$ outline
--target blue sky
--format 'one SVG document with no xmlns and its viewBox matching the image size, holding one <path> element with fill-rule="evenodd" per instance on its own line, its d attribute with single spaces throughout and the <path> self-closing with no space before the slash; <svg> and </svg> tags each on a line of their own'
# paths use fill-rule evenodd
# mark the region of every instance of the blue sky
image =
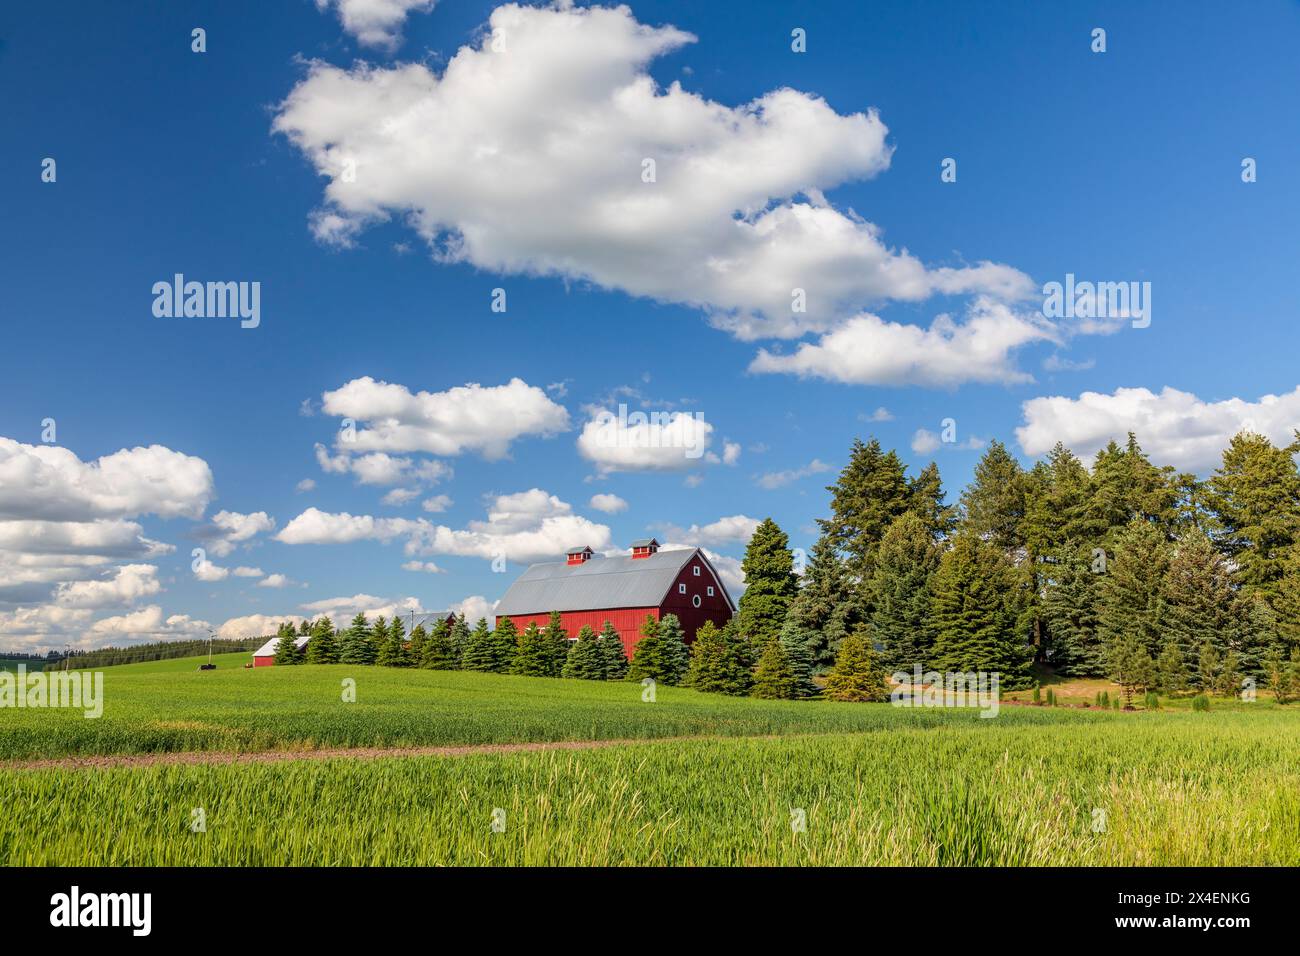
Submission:
<svg viewBox="0 0 1300 956">
<path fill-rule="evenodd" d="M 936 459 L 955 499 L 987 439 L 1000 438 L 1028 463 L 1058 437 L 1083 455 L 1132 428 L 1157 461 L 1206 473 L 1226 438 L 1245 423 L 1282 441 L 1300 419 L 1293 347 L 1298 73 L 1296 4 L 1103 4 L 823 3 L 805 11 L 783 3 L 635 3 L 626 11 L 418 1 L 404 19 L 377 21 L 369 2 L 18 6 L 0 13 L 3 336 L 0 383 L 0 646 L 17 649 L 255 631 L 272 617 L 462 604 L 482 614 L 528 561 L 581 542 L 616 551 L 642 535 L 709 548 L 734 586 L 747 530 L 770 514 L 806 549 L 852 438 L 874 434 L 917 469 Z M 595 415 L 624 401 L 632 410 L 704 417 L 709 454 L 685 461 L 679 447 L 630 458 L 579 439 Z M 1151 283 L 1151 326 L 1044 319 L 1040 287 L 1069 273 L 1086 280 Z M 156 318 L 151 287 L 179 272 L 191 280 L 260 282 L 260 326 L 245 330 L 229 318 Z M 338 442 L 342 407 L 358 409 L 364 448 Z M 808 314 L 781 310 L 797 280 L 807 287 Z M 642 181 L 640 159 L 655 153 L 658 181 Z M 627 507 L 602 512 L 592 496 L 616 495 Z M 957 443 L 926 440 L 954 419 Z M 337 161 L 357 161 L 357 182 L 344 181 Z M 191 51 L 192 28 L 206 30 L 206 53 Z M 941 181 L 943 159 L 956 159 L 957 182 Z M 490 310 L 495 288 L 506 290 L 507 312 Z M 1256 160 L 1257 182 L 1242 182 L 1244 158 Z M 806 53 L 791 50 L 793 29 L 806 30 Z M 42 442 L 42 420 L 56 421 L 56 441 Z M 42 181 L 43 159 L 56 160 L 55 182 Z M 443 72 L 463 47 L 455 83 Z"/>
</svg>

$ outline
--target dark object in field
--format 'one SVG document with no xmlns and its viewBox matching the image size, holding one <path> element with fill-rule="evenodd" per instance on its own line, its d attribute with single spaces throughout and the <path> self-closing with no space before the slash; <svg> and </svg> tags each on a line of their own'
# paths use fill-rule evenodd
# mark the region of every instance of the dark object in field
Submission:
<svg viewBox="0 0 1300 956">
<path fill-rule="evenodd" d="M 201 664 L 198 669 L 202 671 L 211 670 L 217 669 L 215 664 Z"/>
</svg>

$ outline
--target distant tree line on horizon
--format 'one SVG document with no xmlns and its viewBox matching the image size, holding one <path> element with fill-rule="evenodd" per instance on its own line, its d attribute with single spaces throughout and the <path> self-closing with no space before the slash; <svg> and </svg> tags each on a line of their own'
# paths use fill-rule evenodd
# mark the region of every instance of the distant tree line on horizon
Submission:
<svg viewBox="0 0 1300 956">
<path fill-rule="evenodd" d="M 1004 689 L 1031 687 L 1035 663 L 1069 676 L 1110 678 L 1131 692 L 1236 694 L 1246 677 L 1273 688 L 1282 704 L 1300 695 L 1300 474 L 1295 463 L 1300 441 L 1280 448 L 1262 436 L 1245 431 L 1234 437 L 1209 479 L 1152 464 L 1134 437 L 1102 448 L 1089 468 L 1061 443 L 1027 470 L 997 441 L 990 442 L 958 503 L 949 505 L 935 462 L 910 478 L 903 460 L 874 440 L 853 442 L 848 462 L 828 490 L 831 516 L 818 520 L 821 534 L 799 574 L 787 534 L 770 518 L 758 524 L 741 563 L 746 585 L 737 614 L 724 628 L 705 623 L 688 648 L 676 617 L 647 618 L 631 662 L 608 621 L 600 634 L 585 626 L 572 642 L 554 613 L 548 625 L 519 630 L 507 619 L 494 631 L 483 618 L 471 631 L 463 617 L 406 634 L 401 619 L 368 621 L 363 614 L 337 634 L 328 618 L 281 627 L 276 662 L 340 662 L 602 679 L 653 679 L 713 692 L 776 698 L 886 699 L 886 675 L 894 671 L 998 672 Z M 289 638 L 312 633 L 304 655 Z"/>
<path fill-rule="evenodd" d="M 73 649 L 65 655 L 52 650 L 47 658 L 46 667 L 62 666 L 66 657 L 68 669 L 85 669 L 196 656 L 208 653 L 209 645 L 213 654 L 240 652 L 255 650 L 266 638 L 251 637 L 236 639 L 198 639 L 159 641 L 122 647 L 110 646 L 86 650 Z"/>
</svg>

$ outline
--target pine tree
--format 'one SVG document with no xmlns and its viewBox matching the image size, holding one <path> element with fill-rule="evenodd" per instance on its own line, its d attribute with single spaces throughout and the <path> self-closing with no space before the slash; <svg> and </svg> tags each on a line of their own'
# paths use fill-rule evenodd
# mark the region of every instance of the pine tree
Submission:
<svg viewBox="0 0 1300 956">
<path fill-rule="evenodd" d="M 628 659 L 621 639 L 610 621 L 606 619 L 599 637 L 600 656 L 603 663 L 603 674 L 605 680 L 622 680 L 626 675 L 628 668 Z"/>
<path fill-rule="evenodd" d="M 302 653 L 296 644 L 297 634 L 292 624 L 281 624 L 277 632 L 278 639 L 273 658 L 275 665 L 292 665 L 302 663 Z"/>
<path fill-rule="evenodd" d="M 640 638 L 634 650 L 633 655 L 626 673 L 626 680 L 639 681 L 650 678 L 658 682 L 662 680 L 665 670 L 659 635 L 660 622 L 648 614 L 640 627 Z"/>
<path fill-rule="evenodd" d="M 1115 537 L 1114 552 L 1099 583 L 1099 633 L 1104 647 L 1110 647 L 1125 636 L 1136 636 L 1148 654 L 1158 653 L 1163 640 L 1164 584 L 1169 557 L 1164 535 L 1154 524 L 1141 518 L 1135 518 Z"/>
<path fill-rule="evenodd" d="M 811 635 L 788 623 L 782 630 L 779 640 L 785 653 L 787 661 L 793 680 L 793 697 L 801 699 L 817 697 L 821 692 L 812 678 L 812 656 L 810 651 Z"/>
<path fill-rule="evenodd" d="M 466 648 L 462 658 L 461 667 L 465 670 L 481 672 L 490 672 L 496 669 L 495 638 L 489 629 L 486 619 L 480 619 L 466 643 Z M 508 619 L 503 624 L 507 623 Z"/>
<path fill-rule="evenodd" d="M 1125 709 L 1132 709 L 1132 698 L 1134 693 L 1145 692 L 1156 684 L 1155 668 L 1143 642 L 1134 635 L 1125 635 L 1110 648 L 1108 656 L 1109 675 L 1122 689 L 1125 701 Z"/>
<path fill-rule="evenodd" d="M 1212 641 L 1206 640 L 1199 646 L 1195 679 L 1196 686 L 1205 694 L 1211 694 L 1215 692 L 1219 683 L 1223 668 L 1220 656 Z"/>
<path fill-rule="evenodd" d="M 684 684 L 702 692 L 717 692 L 726 693 L 726 662 L 725 658 L 726 646 L 722 631 L 711 621 L 706 621 L 697 631 L 695 639 L 690 648 L 691 661 Z"/>
<path fill-rule="evenodd" d="M 832 666 L 840 642 L 849 631 L 862 623 L 863 613 L 858 594 L 852 586 L 846 569 L 829 538 L 823 535 L 812 548 L 799 590 L 787 611 L 787 621 L 815 637 L 810 647 L 815 670 L 824 670 Z"/>
<path fill-rule="evenodd" d="M 307 645 L 305 659 L 308 664 L 333 664 L 339 662 L 339 649 L 332 620 L 327 616 L 323 616 L 312 624 L 310 640 Z"/>
<path fill-rule="evenodd" d="M 1179 523 L 1177 475 L 1169 468 L 1155 468 L 1141 449 L 1131 432 L 1124 448 L 1112 441 L 1097 454 L 1092 470 L 1089 497 L 1083 511 L 1088 540 L 1108 548 L 1131 521 L 1140 520 L 1154 524 L 1164 534 L 1169 534 Z"/>
<path fill-rule="evenodd" d="M 1166 641 L 1158 658 L 1155 663 L 1155 685 L 1159 691 L 1167 696 L 1175 696 L 1187 690 L 1189 685 L 1189 676 L 1186 661 L 1177 641 L 1172 639 Z"/>
<path fill-rule="evenodd" d="M 1095 569 L 1091 553 L 1066 550 L 1060 557 L 1045 563 L 1044 568 L 1051 577 L 1046 583 L 1042 604 L 1044 619 L 1051 637 L 1051 661 L 1062 674 L 1084 677 L 1102 677 L 1106 672 L 1103 644 L 1099 632 L 1098 614 L 1100 575 Z"/>
<path fill-rule="evenodd" d="M 1242 682 L 1238 659 L 1236 652 L 1230 649 L 1223 657 L 1215 687 L 1215 691 L 1220 695 L 1226 697 L 1233 697 L 1237 696 L 1242 686 Z"/>
<path fill-rule="evenodd" d="M 583 625 L 578 632 L 577 639 L 569 650 L 562 672 L 562 677 L 591 680 L 603 680 L 605 676 L 605 665 L 597 633 L 589 625 Z"/>
<path fill-rule="evenodd" d="M 1002 686 L 1012 690 L 1029 686 L 1031 655 L 1026 642 L 1016 631 L 1017 614 L 1010 602 L 1012 575 L 1004 557 L 994 545 L 963 533 L 957 536 L 951 549 L 943 555 L 933 580 L 932 619 L 935 635 L 931 666 L 940 671 L 999 673 Z"/>
<path fill-rule="evenodd" d="M 455 664 L 452 647 L 451 636 L 451 628 L 445 619 L 438 621 L 434 626 L 428 638 L 423 645 L 419 666 L 426 669 L 445 670 L 453 670 Z"/>
<path fill-rule="evenodd" d="M 1222 650 L 1226 647 L 1234 629 L 1235 596 L 1231 570 L 1226 560 L 1215 549 L 1208 537 L 1200 532 L 1190 532 L 1175 544 L 1165 572 L 1162 591 L 1162 629 L 1176 641 L 1186 657 L 1208 640 Z"/>
<path fill-rule="evenodd" d="M 894 670 L 910 670 L 917 664 L 924 666 L 934 642 L 929 619 L 931 598 L 930 581 L 940 562 L 940 552 L 925 522 L 916 514 L 906 513 L 891 524 L 880 543 L 869 588 L 870 602 L 873 608 L 870 620 L 873 638 L 882 647 L 881 654 L 887 667 Z"/>
<path fill-rule="evenodd" d="M 935 542 L 945 540 L 954 532 L 957 522 L 956 509 L 946 503 L 938 466 L 932 461 L 917 476 L 908 483 L 908 502 L 907 511 L 921 519 Z"/>
<path fill-rule="evenodd" d="M 428 634 L 422 622 L 414 627 L 410 634 L 408 648 L 409 666 L 420 666 L 424 656 L 425 645 L 428 639 Z"/>
<path fill-rule="evenodd" d="M 375 647 L 371 639 L 370 624 L 364 613 L 357 613 L 340 642 L 339 657 L 340 663 L 370 665 L 374 663 L 376 655 Z"/>
<path fill-rule="evenodd" d="M 500 621 L 495 630 L 491 632 L 490 646 L 491 650 L 491 670 L 498 673 L 511 673 L 514 668 L 515 658 L 518 652 L 519 633 L 512 619 L 507 617 Z"/>
<path fill-rule="evenodd" d="M 557 611 L 553 611 L 550 615 L 548 624 L 542 633 L 548 657 L 548 675 L 556 677 L 560 676 L 569 656 L 570 646 L 567 630 L 563 627 L 561 614 Z"/>
<path fill-rule="evenodd" d="M 882 702 L 888 699 L 886 672 L 865 631 L 857 631 L 843 641 L 833 669 L 827 676 L 824 692 L 827 698 L 838 701 L 865 702 Z"/>
<path fill-rule="evenodd" d="M 790 668 L 784 649 L 778 640 L 770 640 L 764 647 L 755 670 L 751 696 L 762 699 L 793 699 L 795 695 L 795 680 Z"/>
<path fill-rule="evenodd" d="M 889 524 L 909 507 L 910 497 L 903 464 L 894 451 L 884 452 L 875 438 L 866 443 L 856 439 L 851 449 L 849 462 L 840 473 L 835 484 L 826 488 L 832 494 L 830 519 L 818 519 L 818 524 L 834 549 L 845 556 L 851 582 L 863 582 L 870 576 L 875 550 Z"/>
<path fill-rule="evenodd" d="M 1219 529 L 1217 544 L 1235 564 L 1242 587 L 1249 592 L 1259 590 L 1271 598 L 1276 594 L 1285 570 L 1290 549 L 1300 536 L 1300 477 L 1293 458 L 1300 450 L 1300 432 L 1296 441 L 1284 448 L 1278 448 L 1262 435 L 1244 431 L 1234 436 L 1224 453 L 1221 466 L 1209 480 L 1209 503 Z"/>
<path fill-rule="evenodd" d="M 518 637 L 518 653 L 514 656 L 512 672 L 522 676 L 549 676 L 551 672 L 551 661 L 550 650 L 542 633 L 535 622 L 530 622 Z"/>
<path fill-rule="evenodd" d="M 311 630 L 311 622 L 305 619 L 300 622 L 298 632 L 299 636 L 310 636 Z"/>
<path fill-rule="evenodd" d="M 381 666 L 396 667 L 405 667 L 410 666 L 410 661 L 405 645 L 405 628 L 400 617 L 395 616 L 386 628 L 386 636 L 382 638 L 377 659 L 377 663 Z"/>
<path fill-rule="evenodd" d="M 1236 653 L 1241 670 L 1245 674 L 1257 679 L 1264 678 L 1264 659 L 1270 647 L 1278 642 L 1280 638 L 1278 615 L 1265 597 L 1257 592 L 1238 592 L 1234 597 L 1232 616 L 1235 624 L 1229 647 Z"/>
<path fill-rule="evenodd" d="M 470 641 L 471 633 L 464 614 L 460 613 L 456 615 L 451 624 L 449 637 L 452 665 L 452 669 L 462 669 L 464 657 Z M 488 624 L 486 618 L 480 618 L 476 626 L 488 632 Z"/>
<path fill-rule="evenodd" d="M 793 570 L 793 556 L 786 533 L 770 518 L 766 518 L 757 526 L 746 547 L 742 567 L 746 588 L 739 602 L 740 628 L 749 639 L 762 643 L 779 635 L 786 613 L 798 590 L 798 579 Z"/>
<path fill-rule="evenodd" d="M 962 495 L 963 531 L 987 541 L 1008 554 L 1024 546 L 1024 523 L 1026 502 L 1026 477 L 1019 464 L 1000 441 L 992 440 L 975 468 L 974 481 Z"/>
</svg>

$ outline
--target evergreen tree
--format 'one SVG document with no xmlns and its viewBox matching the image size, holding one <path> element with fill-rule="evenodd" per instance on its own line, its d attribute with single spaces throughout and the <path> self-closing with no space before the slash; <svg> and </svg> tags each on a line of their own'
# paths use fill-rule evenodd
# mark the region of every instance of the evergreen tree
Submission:
<svg viewBox="0 0 1300 956">
<path fill-rule="evenodd" d="M 785 653 L 793 681 L 793 697 L 800 699 L 817 697 L 820 692 L 812 677 L 812 656 L 809 648 L 812 641 L 812 636 L 787 622 L 781 633 L 779 640 Z"/>
<path fill-rule="evenodd" d="M 498 673 L 510 673 L 514 670 L 515 657 L 518 652 L 519 632 L 512 619 L 505 617 L 491 633 L 490 647 L 491 651 L 491 670 Z"/>
<path fill-rule="evenodd" d="M 860 702 L 882 702 L 888 700 L 888 690 L 886 680 L 886 671 L 874 649 L 868 634 L 858 630 L 843 641 L 833 669 L 827 676 L 824 693 L 830 700 Z"/>
<path fill-rule="evenodd" d="M 648 614 L 640 627 L 640 638 L 634 650 L 633 655 L 626 673 L 626 680 L 640 681 L 650 677 L 657 682 L 662 680 L 665 670 L 659 637 L 659 628 L 660 622 Z"/>
<path fill-rule="evenodd" d="M 770 518 L 766 518 L 757 526 L 746 547 L 742 566 L 746 588 L 739 602 L 740 628 L 749 639 L 762 643 L 779 635 L 786 613 L 798 590 L 798 579 L 793 570 L 793 558 L 787 534 Z"/>
<path fill-rule="evenodd" d="M 1026 550 L 1032 558 L 1069 551 L 1090 542 L 1084 513 L 1089 497 L 1090 477 L 1085 465 L 1059 441 L 1047 455 L 1045 460 L 1035 465 L 1028 474 L 1026 484 L 1025 519 L 1023 527 Z"/>
<path fill-rule="evenodd" d="M 451 637 L 451 628 L 444 618 L 436 623 L 424 644 L 421 653 L 419 667 L 427 669 L 450 670 L 455 668 Z"/>
<path fill-rule="evenodd" d="M 1172 639 L 1166 641 L 1158 659 L 1155 663 L 1155 685 L 1159 691 L 1167 696 L 1175 696 L 1187 690 L 1189 685 L 1189 676 L 1186 661 L 1177 641 Z"/>
<path fill-rule="evenodd" d="M 292 665 L 302 663 L 302 652 L 296 645 L 297 634 L 292 624 L 281 624 L 277 632 L 278 639 L 273 658 L 275 665 Z"/>
<path fill-rule="evenodd" d="M 845 556 L 851 582 L 863 582 L 870 576 L 876 547 L 890 523 L 910 506 L 910 497 L 903 464 L 894 451 L 885 453 L 875 438 L 866 443 L 856 439 L 851 449 L 849 462 L 840 473 L 835 484 L 826 488 L 832 494 L 830 519 L 818 519 L 821 530 L 835 550 Z"/>
<path fill-rule="evenodd" d="M 299 636 L 310 636 L 311 630 L 311 622 L 305 619 L 300 622 L 298 633 Z"/>
<path fill-rule="evenodd" d="M 940 552 L 924 519 L 913 513 L 906 513 L 894 521 L 887 530 L 880 544 L 869 588 L 870 602 L 873 608 L 870 620 L 872 633 L 887 667 L 894 670 L 911 670 L 913 666 L 927 661 L 933 642 L 929 619 L 931 597 L 930 580 L 940 561 Z"/>
<path fill-rule="evenodd" d="M 1217 552 L 1208 537 L 1203 532 L 1189 532 L 1175 544 L 1165 572 L 1162 593 L 1162 629 L 1176 641 L 1185 657 L 1208 640 L 1223 650 L 1233 633 L 1236 605 L 1231 571 L 1225 558 Z"/>
<path fill-rule="evenodd" d="M 1223 657 L 1215 687 L 1216 692 L 1220 695 L 1226 697 L 1237 697 L 1242 687 L 1242 682 L 1237 653 L 1230 648 Z"/>
<path fill-rule="evenodd" d="M 409 666 L 420 666 L 424 657 L 425 645 L 428 639 L 428 633 L 424 626 L 423 621 L 414 627 L 410 634 L 408 645 Z"/>
<path fill-rule="evenodd" d="M 542 633 L 548 657 L 548 672 L 549 676 L 559 677 L 567 661 L 570 650 L 570 643 L 567 631 L 562 624 L 562 617 L 559 611 L 553 611 L 550 615 L 548 624 Z"/>
<path fill-rule="evenodd" d="M 1164 584 L 1169 558 L 1164 536 L 1154 524 L 1141 518 L 1134 518 L 1115 538 L 1114 551 L 1099 582 L 1099 632 L 1104 646 L 1109 647 L 1127 635 L 1136 637 L 1148 654 L 1158 653 L 1163 640 Z"/>
<path fill-rule="evenodd" d="M 988 542 L 1008 554 L 1024 546 L 1024 523 L 1026 502 L 1026 477 L 1020 465 L 1000 441 L 992 440 L 975 469 L 974 481 L 962 495 L 963 531 Z"/>
<path fill-rule="evenodd" d="M 513 660 L 513 673 L 523 676 L 549 676 L 551 672 L 551 658 L 550 649 L 541 631 L 534 622 L 530 622 L 518 637 L 518 651 Z"/>
<path fill-rule="evenodd" d="M 371 639 L 370 624 L 364 613 L 357 613 L 340 642 L 339 657 L 340 663 L 370 665 L 374 663 L 376 655 L 376 649 Z"/>
<path fill-rule="evenodd" d="M 628 659 L 621 639 L 610 621 L 606 619 L 599 637 L 600 656 L 603 663 L 603 672 L 605 680 L 622 680 L 626 675 L 628 668 Z"/>
<path fill-rule="evenodd" d="M 1154 467 L 1142 450 L 1131 432 L 1123 449 L 1112 441 L 1098 454 L 1093 466 L 1090 495 L 1083 512 L 1089 540 L 1109 547 L 1130 521 L 1141 520 L 1154 524 L 1167 536 L 1178 524 L 1178 497 L 1177 478 L 1172 469 Z"/>
<path fill-rule="evenodd" d="M 1125 709 L 1132 709 L 1132 698 L 1135 693 L 1145 692 L 1156 684 L 1156 679 L 1154 665 L 1142 641 L 1137 636 L 1129 634 L 1122 637 L 1111 647 L 1108 655 L 1109 675 L 1121 688 L 1125 698 Z"/>
<path fill-rule="evenodd" d="M 1086 551 L 1067 551 L 1062 557 L 1044 565 L 1053 578 L 1046 585 L 1042 603 L 1044 618 L 1051 637 L 1051 662 L 1064 674 L 1083 677 L 1100 677 L 1106 674 L 1104 651 L 1098 628 L 1098 610 L 1100 575 L 1094 568 L 1092 556 Z"/>
<path fill-rule="evenodd" d="M 659 655 L 663 670 L 662 682 L 672 685 L 680 684 L 684 679 L 689 668 L 690 656 L 679 619 L 674 614 L 667 614 L 661 619 L 658 633 Z"/>
<path fill-rule="evenodd" d="M 305 659 L 307 664 L 333 664 L 339 662 L 340 653 L 333 624 L 329 616 L 323 616 L 312 624 L 310 640 L 307 645 Z"/>
<path fill-rule="evenodd" d="M 1300 478 L 1293 456 L 1300 452 L 1300 432 L 1296 441 L 1284 448 L 1277 448 L 1264 436 L 1244 431 L 1234 436 L 1224 453 L 1221 465 L 1210 479 L 1208 499 L 1219 529 L 1217 544 L 1235 564 L 1242 587 L 1249 592 L 1257 590 L 1272 598 L 1277 592 L 1291 547 L 1300 535 Z"/>
<path fill-rule="evenodd" d="M 707 621 L 697 631 L 696 638 L 690 648 L 691 662 L 684 684 L 702 692 L 720 693 L 743 697 L 749 693 L 753 679 L 752 671 L 753 663 L 748 652 L 752 645 L 737 634 L 734 627 L 718 628 L 712 621 Z"/>
<path fill-rule="evenodd" d="M 937 465 L 933 461 L 908 483 L 908 512 L 922 519 L 934 542 L 945 540 L 954 532 L 957 522 L 956 509 L 945 503 L 945 495 Z"/>
<path fill-rule="evenodd" d="M 377 662 L 380 666 L 397 667 L 408 667 L 411 663 L 405 645 L 405 628 L 400 617 L 395 616 L 387 626 L 386 631 L 379 648 Z"/>
<path fill-rule="evenodd" d="M 486 619 L 480 619 L 466 643 L 466 648 L 462 658 L 461 669 L 480 672 L 490 672 L 496 669 L 496 647 L 493 632 L 489 630 Z M 508 617 L 503 625 L 509 621 Z"/>
<path fill-rule="evenodd" d="M 824 670 L 832 665 L 840 642 L 847 633 L 862 622 L 863 614 L 858 595 L 852 586 L 846 569 L 829 537 L 823 535 L 812 548 L 799 590 L 787 611 L 787 621 L 805 632 L 815 636 L 810 648 L 815 670 Z"/>
<path fill-rule="evenodd" d="M 449 639 L 451 652 L 452 669 L 462 669 L 465 654 L 470 642 L 471 632 L 463 612 L 455 616 L 450 627 Z M 488 624 L 486 618 L 481 618 L 476 626 L 481 626 L 484 631 L 488 631 Z"/>
<path fill-rule="evenodd" d="M 1212 641 L 1206 640 L 1199 646 L 1195 683 L 1202 693 L 1211 694 L 1216 692 L 1223 669 L 1220 656 Z"/>
<path fill-rule="evenodd" d="M 755 670 L 751 696 L 762 699 L 793 699 L 795 695 L 795 681 L 784 650 L 779 640 L 770 640 L 764 647 Z"/>
<path fill-rule="evenodd" d="M 1239 593 L 1234 596 L 1233 617 L 1235 621 L 1234 634 L 1229 646 L 1236 654 L 1242 673 L 1257 679 L 1264 678 L 1264 660 L 1270 647 L 1279 642 L 1280 632 L 1277 613 L 1261 593 Z"/>
<path fill-rule="evenodd" d="M 589 625 L 583 625 L 580 629 L 576 641 L 569 650 L 562 672 L 562 677 L 591 680 L 603 680 L 605 676 L 605 665 L 598 635 Z"/>
<path fill-rule="evenodd" d="M 1031 655 L 1026 642 L 1016 631 L 1017 612 L 1012 603 L 1012 575 L 1004 557 L 995 545 L 963 533 L 955 538 L 952 549 L 943 555 L 933 579 L 932 624 L 935 634 L 931 666 L 940 671 L 960 672 L 979 671 L 999 673 L 1002 686 L 1012 690 L 1029 686 Z"/>
</svg>

